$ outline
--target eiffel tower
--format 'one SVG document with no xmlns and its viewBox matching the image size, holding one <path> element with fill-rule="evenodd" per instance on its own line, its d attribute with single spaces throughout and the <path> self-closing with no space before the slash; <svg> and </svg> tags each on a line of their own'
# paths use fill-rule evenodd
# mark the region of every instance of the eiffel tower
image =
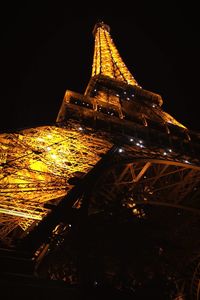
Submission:
<svg viewBox="0 0 200 300">
<path fill-rule="evenodd" d="M 0 185 L 0 218 L 1 222 L 0 233 L 2 257 L 10 262 L 10 272 L 17 272 L 18 267 L 13 271 L 13 258 L 20 252 L 19 266 L 23 256 L 27 258 L 32 272 L 36 272 L 53 245 L 58 247 L 66 233 L 71 230 L 71 223 L 75 223 L 102 212 L 112 215 L 116 209 L 125 211 L 135 219 L 142 220 L 146 218 L 149 210 L 160 209 L 160 215 L 156 218 L 163 218 L 163 222 L 170 221 L 174 236 L 181 243 L 185 243 L 184 234 L 194 242 L 190 242 L 185 255 L 180 261 L 180 266 L 190 264 L 192 272 L 180 279 L 186 287 L 190 299 L 200 299 L 200 271 L 198 226 L 200 218 L 200 188 L 200 134 L 187 128 L 162 109 L 163 100 L 160 95 L 143 89 L 129 71 L 122 59 L 110 35 L 110 27 L 102 22 L 95 24 L 93 32 L 95 41 L 92 74 L 84 94 L 67 90 L 54 126 L 43 126 L 30 128 L 0 135 L 0 166 L 1 170 Z M 187 232 L 194 227 L 193 235 Z M 55 277 L 55 272 L 51 271 L 51 278 Z"/>
</svg>

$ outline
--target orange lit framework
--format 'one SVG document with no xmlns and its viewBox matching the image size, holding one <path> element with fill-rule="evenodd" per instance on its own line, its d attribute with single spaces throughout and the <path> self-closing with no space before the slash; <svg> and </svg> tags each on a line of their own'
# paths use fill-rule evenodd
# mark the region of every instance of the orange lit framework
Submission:
<svg viewBox="0 0 200 300">
<path fill-rule="evenodd" d="M 19 226 L 22 230 L 26 230 L 33 222 L 38 222 L 48 213 L 48 209 L 44 207 L 46 203 L 56 204 L 73 186 L 68 182 L 69 178 L 82 176 L 86 173 L 99 161 L 100 155 L 106 152 L 110 148 L 112 144 L 100 136 L 89 130 L 84 129 L 77 123 L 71 123 L 63 129 L 55 126 L 45 126 L 23 130 L 17 133 L 0 135 L 2 159 L 0 182 L 0 219 L 1 223 L 0 236 L 3 239 Z"/>
<path fill-rule="evenodd" d="M 0 134 L 0 166 L 1 170 L 0 181 L 0 219 L 1 223 L 0 232 L 0 238 L 5 241 L 11 239 L 13 235 L 21 233 L 35 223 L 43 219 L 49 213 L 49 204 L 57 205 L 73 186 L 71 179 L 84 176 L 87 172 L 93 168 L 100 159 L 113 145 L 109 129 L 112 124 L 121 130 L 126 127 L 135 132 L 138 125 L 145 129 L 152 122 L 156 123 L 170 133 L 168 126 L 174 126 L 184 131 L 186 138 L 188 134 L 187 128 L 161 109 L 162 99 L 160 95 L 145 90 L 140 87 L 123 62 L 111 38 L 108 26 L 103 23 L 98 23 L 94 28 L 95 46 L 92 71 L 92 75 L 84 95 L 67 91 L 57 119 L 57 125 L 32 128 L 9 134 Z M 134 162 L 137 155 L 151 159 L 155 154 L 165 161 L 163 169 L 167 168 L 168 162 L 173 160 L 184 165 L 176 168 L 185 175 L 179 177 L 180 189 L 183 176 L 186 180 L 187 170 L 193 170 L 193 162 L 187 162 L 188 158 L 180 157 L 177 161 L 174 157 L 166 156 L 164 149 L 159 148 L 153 153 L 148 146 L 141 145 L 139 140 L 129 148 L 128 154 L 132 160 L 132 167 L 124 168 L 133 174 L 137 173 Z M 117 170 L 114 177 L 110 176 L 104 186 L 114 183 L 114 187 L 121 186 L 120 179 L 127 172 Z M 102 130 L 96 131 L 93 125 L 97 120 L 107 124 Z M 101 192 L 109 199 L 109 194 L 116 195 L 112 187 L 105 191 L 100 187 Z M 160 163 L 151 163 L 152 168 L 160 168 Z M 200 175 L 189 176 L 197 183 Z M 93 121 L 87 126 L 82 125 L 87 120 Z M 188 173 L 192 174 L 200 172 L 198 168 Z M 124 165 L 123 159 L 118 163 Z M 157 178 L 162 175 L 158 172 Z M 134 176 L 130 181 L 132 185 Z M 182 166 L 186 171 L 182 172 Z M 115 136 L 119 135 L 116 130 Z M 159 179 L 160 184 L 164 183 Z M 125 179 L 124 184 L 128 184 Z"/>
<path fill-rule="evenodd" d="M 134 85 L 138 85 L 136 81 L 128 69 L 120 56 L 118 51 L 110 35 L 110 27 L 102 22 L 96 25 L 93 32 L 95 37 L 95 44 L 93 60 L 92 77 L 99 75 L 109 76 L 107 77 L 112 78 L 117 80 L 122 81 L 128 84 Z"/>
</svg>

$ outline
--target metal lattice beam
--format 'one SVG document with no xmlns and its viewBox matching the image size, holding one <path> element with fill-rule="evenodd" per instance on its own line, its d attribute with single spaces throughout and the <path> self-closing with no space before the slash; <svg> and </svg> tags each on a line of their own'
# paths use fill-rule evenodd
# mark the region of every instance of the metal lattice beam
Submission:
<svg viewBox="0 0 200 300">
<path fill-rule="evenodd" d="M 17 224 L 22 228 L 27 228 L 31 220 L 41 220 L 50 211 L 44 205 L 47 203 L 56 204 L 60 199 L 66 195 L 73 185 L 68 182 L 70 178 L 84 175 L 98 162 L 101 154 L 106 153 L 112 145 L 109 141 L 91 131 L 83 129 L 79 123 L 69 123 L 67 127 L 61 128 L 54 126 L 50 127 L 46 126 L 24 130 L 13 134 L 2 134 L 0 137 L 1 142 L 0 151 L 2 153 L 1 158 L 0 193 L 0 221 L 4 220 L 0 234 L 0 238 L 5 239 L 5 232 L 10 233 L 11 228 L 16 228 Z M 10 216 L 14 217 L 13 226 L 11 226 Z M 7 225 L 5 221 L 7 215 Z"/>
<path fill-rule="evenodd" d="M 95 187 L 95 194 L 100 194 L 93 197 L 99 201 L 99 199 L 104 199 L 104 201 L 113 201 L 119 197 L 126 197 L 131 195 L 136 203 L 163 205 L 182 208 L 198 212 L 200 213 L 200 202 L 198 201 L 200 178 L 200 168 L 195 166 L 165 160 L 161 161 L 152 159 L 136 159 L 133 163 L 123 164 L 119 167 L 113 166 L 99 181 Z M 193 197 L 189 197 L 191 193 Z"/>
</svg>

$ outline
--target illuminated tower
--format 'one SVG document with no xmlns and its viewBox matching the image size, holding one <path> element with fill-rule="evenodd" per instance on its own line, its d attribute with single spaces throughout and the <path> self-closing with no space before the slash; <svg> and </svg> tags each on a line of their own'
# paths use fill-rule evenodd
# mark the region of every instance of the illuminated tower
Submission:
<svg viewBox="0 0 200 300">
<path fill-rule="evenodd" d="M 30 128 L 12 133 L 0 134 L 0 157 L 1 167 L 0 188 L 0 218 L 1 222 L 0 233 L 2 245 L 15 246 L 15 241 L 25 238 L 34 242 L 28 246 L 38 255 L 38 249 L 45 248 L 46 239 L 59 232 L 59 227 L 64 215 L 72 208 L 78 211 L 84 204 L 84 199 L 89 198 L 89 208 L 90 213 L 102 210 L 120 199 L 123 206 L 131 209 L 134 216 L 142 217 L 142 212 L 138 205 L 151 205 L 171 207 L 183 210 L 196 215 L 200 213 L 199 189 L 200 177 L 200 135 L 189 130 L 167 113 L 162 110 L 163 101 L 161 95 L 142 89 L 129 71 L 122 59 L 110 35 L 110 27 L 102 22 L 95 25 L 94 31 L 95 45 L 91 79 L 83 95 L 72 91 L 66 91 L 55 125 Z M 194 283 L 199 286 L 199 276 Z"/>
</svg>

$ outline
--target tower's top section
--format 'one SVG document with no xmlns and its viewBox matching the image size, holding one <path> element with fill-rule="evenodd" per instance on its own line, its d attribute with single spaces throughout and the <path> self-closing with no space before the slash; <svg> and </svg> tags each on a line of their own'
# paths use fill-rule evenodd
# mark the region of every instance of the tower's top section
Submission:
<svg viewBox="0 0 200 300">
<path fill-rule="evenodd" d="M 95 25 L 93 32 L 95 39 L 95 44 L 93 62 L 92 73 L 92 77 L 97 75 L 101 75 L 109 77 L 126 83 L 134 86 L 138 85 L 136 81 L 124 63 L 110 35 L 110 27 L 103 22 L 100 22 Z"/>
<path fill-rule="evenodd" d="M 110 26 L 106 24 L 102 21 L 97 23 L 96 23 L 92 32 L 95 38 L 96 33 L 98 28 L 100 27 L 109 32 L 110 34 Z"/>
</svg>

